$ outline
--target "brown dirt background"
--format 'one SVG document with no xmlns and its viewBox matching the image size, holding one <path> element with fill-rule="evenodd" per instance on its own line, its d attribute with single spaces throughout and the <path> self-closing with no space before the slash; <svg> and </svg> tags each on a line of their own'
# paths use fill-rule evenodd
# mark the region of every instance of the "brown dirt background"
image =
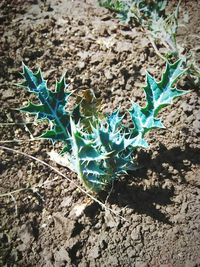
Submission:
<svg viewBox="0 0 200 267">
<path fill-rule="evenodd" d="M 134 266 L 138 267 L 157 266 L 189 267 L 200 266 L 200 218 L 199 135 L 200 131 L 199 88 L 182 81 L 179 86 L 192 91 L 161 112 L 166 129 L 150 133 L 147 138 L 151 148 L 138 152 L 138 160 L 142 168 L 127 177 L 123 177 L 117 180 L 106 204 L 126 219 L 126 222 L 102 209 L 98 204 L 91 201 L 71 183 L 60 177 L 54 182 L 12 195 L 0 198 L 0 266 L 42 266 L 49 267 L 76 266 L 80 267 L 95 266 Z M 0 6 L 0 140 L 29 139 L 31 134 L 37 137 L 44 126 L 12 124 L 2 124 L 32 120 L 15 110 L 27 102 L 29 94 L 13 84 L 20 81 L 21 62 L 23 61 L 34 70 L 40 66 L 52 89 L 56 80 L 65 72 L 72 91 L 92 88 L 97 95 L 103 98 L 106 113 L 121 105 L 123 110 L 130 107 L 130 100 L 142 102 L 143 94 L 141 89 L 145 81 L 145 69 L 159 78 L 164 66 L 162 60 L 158 59 L 144 34 L 137 28 L 133 28 L 120 22 L 108 11 L 99 7 L 97 1 L 87 0 L 54 0 L 41 1 L 37 0 L 22 1 L 2 0 Z M 0 150 L 0 192 L 4 193 L 38 184 L 55 179 L 58 175 L 46 167 L 20 155 Z M 183 1 L 182 10 L 188 10 L 190 17 L 189 25 L 179 32 L 179 40 L 183 42 L 191 34 L 187 45 L 189 49 L 198 45 L 200 29 L 200 18 L 199 1 Z M 76 180 L 76 176 L 66 169 L 61 167 L 50 161 L 47 152 L 52 149 L 52 145 L 46 141 L 1 143 L 17 150 L 25 152 L 45 161 L 59 169 L 72 180 Z M 81 216 L 76 216 L 76 208 L 83 203 L 88 204 Z M 197 47 L 197 62 L 199 63 L 199 51 Z M 103 202 L 107 196 L 99 196 Z"/>
</svg>

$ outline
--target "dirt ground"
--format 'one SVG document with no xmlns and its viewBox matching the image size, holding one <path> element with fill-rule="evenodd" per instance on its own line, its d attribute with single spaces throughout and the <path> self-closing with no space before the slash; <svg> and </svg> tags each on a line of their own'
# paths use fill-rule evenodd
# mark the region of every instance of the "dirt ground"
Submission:
<svg viewBox="0 0 200 267">
<path fill-rule="evenodd" d="M 153 132 L 148 135 L 149 149 L 138 151 L 138 161 L 141 168 L 128 176 L 119 178 L 108 198 L 105 193 L 98 197 L 102 201 L 106 201 L 106 205 L 125 219 L 116 216 L 91 200 L 66 179 L 61 177 L 50 169 L 24 156 L 0 149 L 0 194 L 37 185 L 32 189 L 18 192 L 0 198 L 0 266 L 34 266 L 53 267 L 72 266 L 85 267 L 89 266 L 152 267 L 162 266 L 171 267 L 191 267 L 200 266 L 200 185 L 199 166 L 200 160 L 199 147 L 200 122 L 199 103 L 199 88 L 191 85 L 185 80 L 178 85 L 191 92 L 175 102 L 161 113 L 166 129 Z M 43 160 L 58 169 L 70 179 L 77 182 L 76 176 L 67 169 L 49 160 L 48 152 L 53 148 L 49 141 L 29 141 L 31 135 L 37 138 L 44 126 L 36 126 L 32 123 L 24 125 L 23 122 L 33 121 L 32 117 L 25 116 L 15 109 L 28 102 L 29 94 L 14 84 L 19 82 L 22 61 L 34 70 L 41 66 L 50 88 L 54 88 L 55 81 L 65 73 L 71 90 L 93 89 L 96 95 L 102 97 L 106 113 L 121 105 L 122 110 L 130 107 L 131 100 L 141 102 L 144 96 L 141 88 L 145 83 L 145 70 L 159 77 L 164 68 L 164 62 L 158 58 L 145 35 L 139 29 L 123 24 L 108 11 L 99 7 L 96 0 L 45 0 L 1 0 L 0 5 L 0 133 L 1 145 L 5 145 Z M 188 10 L 190 18 L 188 25 L 179 32 L 179 41 L 184 42 L 189 35 L 188 48 L 198 46 L 200 27 L 200 16 L 199 1 L 183 1 L 182 8 Z M 87 204 L 82 214 L 78 214 L 77 209 L 83 203 Z M 14 139 L 27 140 L 22 142 L 8 142 Z"/>
</svg>

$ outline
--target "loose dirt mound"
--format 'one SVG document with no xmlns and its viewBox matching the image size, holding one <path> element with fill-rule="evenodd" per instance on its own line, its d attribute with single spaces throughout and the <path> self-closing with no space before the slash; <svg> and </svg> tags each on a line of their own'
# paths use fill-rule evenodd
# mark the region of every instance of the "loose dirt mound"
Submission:
<svg viewBox="0 0 200 267">
<path fill-rule="evenodd" d="M 128 177 L 123 177 L 115 183 L 106 205 L 126 219 L 126 221 L 104 210 L 78 190 L 75 186 L 46 167 L 23 156 L 0 149 L 1 194 L 47 182 L 30 190 L 24 191 L 1 198 L 0 266 L 77 266 L 81 267 L 92 266 L 136 266 L 140 267 L 149 266 L 200 266 L 200 211 L 199 148 L 198 141 L 200 129 L 199 98 L 199 89 L 183 83 L 185 90 L 190 88 L 191 92 L 161 113 L 166 129 L 149 134 L 150 150 L 139 151 L 138 158 L 141 168 Z M 52 89 L 55 81 L 65 72 L 71 91 L 92 88 L 97 96 L 102 96 L 106 113 L 121 105 L 123 109 L 130 107 L 130 100 L 141 102 L 143 97 L 141 87 L 145 81 L 145 69 L 159 77 L 165 65 L 155 54 L 145 35 L 138 29 L 123 24 L 113 17 L 111 13 L 99 7 L 97 1 L 88 0 L 84 1 L 56 0 L 39 1 L 35 0 L 23 1 L 6 0 L 0 2 L 0 29 L 1 33 L 0 48 L 0 110 L 0 140 L 29 139 L 31 135 L 38 136 L 43 126 L 37 127 L 32 123 L 24 125 L 23 121 L 30 119 L 15 110 L 27 101 L 29 94 L 13 84 L 20 81 L 21 61 L 35 70 L 40 66 Z M 68 170 L 50 162 L 47 153 L 53 147 L 48 141 L 7 142 L 6 145 L 44 160 L 61 171 L 69 178 L 76 181 L 76 177 Z M 189 4 L 185 3 L 191 18 L 188 32 L 180 33 L 179 39 L 184 40 L 185 34 L 197 35 L 200 31 L 198 20 L 199 16 L 198 3 L 193 1 Z M 77 207 L 85 203 L 86 207 L 81 215 L 77 215 Z M 100 200 L 104 201 L 107 196 L 100 196 Z M 11 124 L 16 121 L 20 124 Z"/>
</svg>

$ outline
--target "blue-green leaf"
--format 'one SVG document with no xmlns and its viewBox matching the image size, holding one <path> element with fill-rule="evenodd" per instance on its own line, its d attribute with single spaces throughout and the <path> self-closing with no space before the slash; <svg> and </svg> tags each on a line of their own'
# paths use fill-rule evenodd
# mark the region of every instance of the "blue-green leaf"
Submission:
<svg viewBox="0 0 200 267">
<path fill-rule="evenodd" d="M 42 137 L 51 139 L 53 141 L 63 141 L 65 144 L 69 138 L 70 126 L 69 120 L 70 116 L 69 112 L 66 112 L 65 107 L 68 101 L 69 95 L 70 97 L 70 92 L 64 92 L 67 86 L 65 83 L 64 77 L 58 82 L 56 83 L 56 87 L 55 92 L 48 89 L 46 80 L 43 79 L 42 74 L 40 70 L 35 74 L 23 63 L 23 72 L 22 74 L 26 82 L 23 82 L 23 86 L 25 86 L 29 92 L 31 92 L 37 95 L 40 104 L 29 103 L 28 106 L 21 108 L 21 111 L 32 113 L 37 115 L 37 119 L 42 120 L 48 120 L 52 122 L 52 125 L 50 131 L 48 131 L 41 136 Z"/>
<path fill-rule="evenodd" d="M 173 99 L 187 93 L 188 91 L 178 90 L 174 85 L 180 76 L 184 74 L 185 70 L 181 68 L 182 61 L 177 61 L 176 63 L 172 64 L 167 63 L 166 69 L 164 73 L 160 82 L 157 82 L 151 75 L 147 73 L 147 81 L 146 85 L 144 89 L 146 96 L 146 107 L 143 108 L 138 105 L 134 103 L 129 111 L 134 125 L 133 136 L 137 136 L 140 132 L 143 135 L 148 131 L 155 128 L 163 128 L 164 126 L 159 118 L 156 117 L 160 109 L 172 103 Z"/>
</svg>

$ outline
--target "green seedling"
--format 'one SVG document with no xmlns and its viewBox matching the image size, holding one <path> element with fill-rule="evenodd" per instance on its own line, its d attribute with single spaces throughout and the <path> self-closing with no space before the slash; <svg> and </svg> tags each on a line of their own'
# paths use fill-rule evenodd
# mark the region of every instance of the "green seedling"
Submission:
<svg viewBox="0 0 200 267">
<path fill-rule="evenodd" d="M 40 70 L 35 74 L 25 65 L 23 65 L 23 73 L 24 81 L 20 84 L 31 93 L 35 95 L 38 101 L 35 103 L 30 102 L 26 107 L 21 108 L 21 112 L 27 112 L 36 115 L 37 119 L 41 121 L 48 121 L 50 128 L 40 136 L 54 142 L 61 141 L 64 147 L 60 153 L 66 157 L 66 167 L 72 166 L 82 183 L 90 190 L 96 192 L 103 190 L 119 176 L 138 167 L 135 158 L 137 148 L 147 148 L 148 144 L 144 137 L 147 132 L 157 128 L 165 128 L 162 122 L 158 115 L 159 111 L 163 108 L 171 104 L 174 99 L 187 93 L 186 91 L 179 90 L 175 87 L 175 83 L 186 72 L 181 67 L 182 62 L 179 61 L 173 64 L 167 63 L 165 72 L 163 74 L 161 81 L 157 82 L 148 72 L 146 78 L 146 86 L 143 88 L 146 96 L 146 106 L 142 107 L 136 103 L 132 103 L 131 108 L 127 111 L 132 121 L 132 126 L 128 126 L 122 123 L 123 117 L 118 109 L 110 114 L 103 114 L 100 107 L 100 103 L 90 91 L 83 92 L 82 97 L 79 96 L 74 106 L 70 111 L 67 109 L 70 98 L 73 94 L 69 90 L 64 78 L 56 83 L 55 91 L 49 90 Z"/>
</svg>

